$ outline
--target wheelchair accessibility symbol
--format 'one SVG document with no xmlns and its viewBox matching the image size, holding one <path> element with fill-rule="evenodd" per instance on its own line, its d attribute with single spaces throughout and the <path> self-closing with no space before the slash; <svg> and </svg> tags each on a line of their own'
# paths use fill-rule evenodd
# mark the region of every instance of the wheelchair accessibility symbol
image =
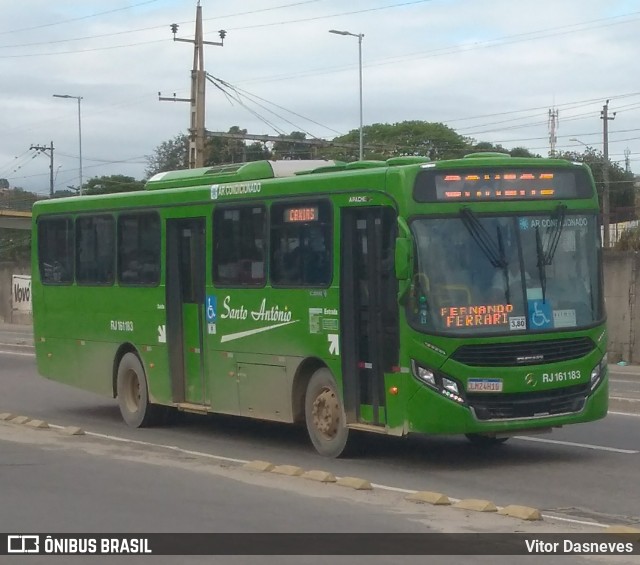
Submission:
<svg viewBox="0 0 640 565">
<path fill-rule="evenodd" d="M 551 310 L 551 306 L 548 302 L 544 302 L 541 300 L 528 300 L 528 312 L 530 327 L 534 329 L 541 329 L 553 327 L 553 323 L 552 322 L 553 318 Z"/>
</svg>

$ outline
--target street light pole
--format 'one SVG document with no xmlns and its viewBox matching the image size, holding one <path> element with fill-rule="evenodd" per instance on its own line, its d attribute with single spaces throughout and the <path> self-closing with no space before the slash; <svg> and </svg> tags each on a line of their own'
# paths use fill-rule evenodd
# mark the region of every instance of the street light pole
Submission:
<svg viewBox="0 0 640 565">
<path fill-rule="evenodd" d="M 590 146 L 580 140 L 576 138 L 570 138 L 569 141 L 572 141 L 577 142 L 586 147 L 587 148 L 591 147 Z"/>
<path fill-rule="evenodd" d="M 82 154 L 82 144 L 81 121 L 81 103 L 82 97 L 80 96 L 64 95 L 54 94 L 53 97 L 72 99 L 76 99 L 78 104 L 78 120 L 79 142 L 79 195 L 82 196 L 83 194 L 83 177 Z"/>
<path fill-rule="evenodd" d="M 358 38 L 359 58 L 359 160 L 363 161 L 363 94 L 362 71 L 362 40 L 365 34 L 355 34 L 347 31 L 333 30 L 333 29 L 328 32 L 334 34 L 352 36 Z"/>
</svg>

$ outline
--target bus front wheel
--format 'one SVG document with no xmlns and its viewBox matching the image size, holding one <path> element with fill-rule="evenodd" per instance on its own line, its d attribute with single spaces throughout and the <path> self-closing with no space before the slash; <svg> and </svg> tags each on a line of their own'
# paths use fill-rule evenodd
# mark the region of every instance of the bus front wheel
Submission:
<svg viewBox="0 0 640 565">
<path fill-rule="evenodd" d="M 129 352 L 123 356 L 118 367 L 117 380 L 117 394 L 120 411 L 125 422 L 132 427 L 144 427 L 152 425 L 158 421 L 162 408 L 149 403 L 147 382 L 144 369 L 138 357 L 133 353 Z"/>
<path fill-rule="evenodd" d="M 337 457 L 344 455 L 349 438 L 349 430 L 346 425 L 345 411 L 334 379 L 329 370 L 322 367 L 313 374 L 307 387 L 305 398 L 305 415 L 307 431 L 312 443 L 319 454 L 328 457 Z"/>
</svg>

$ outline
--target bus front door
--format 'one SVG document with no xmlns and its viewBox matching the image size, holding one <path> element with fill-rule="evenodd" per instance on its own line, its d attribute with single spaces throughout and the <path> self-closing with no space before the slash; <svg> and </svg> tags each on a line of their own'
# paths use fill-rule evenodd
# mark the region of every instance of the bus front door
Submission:
<svg viewBox="0 0 640 565">
<path fill-rule="evenodd" d="M 396 232 L 396 212 L 390 207 L 344 208 L 342 212 L 341 286 L 342 362 L 345 409 L 348 422 L 384 426 L 386 421 L 386 398 L 384 372 L 390 372 L 398 362 L 398 329 L 397 282 L 394 271 L 393 261 Z"/>
<path fill-rule="evenodd" d="M 205 239 L 206 223 L 205 218 L 167 219 L 166 304 L 166 334 L 172 386 L 173 402 L 195 405 L 204 405 L 206 401 L 204 373 L 203 328 L 205 293 Z"/>
</svg>

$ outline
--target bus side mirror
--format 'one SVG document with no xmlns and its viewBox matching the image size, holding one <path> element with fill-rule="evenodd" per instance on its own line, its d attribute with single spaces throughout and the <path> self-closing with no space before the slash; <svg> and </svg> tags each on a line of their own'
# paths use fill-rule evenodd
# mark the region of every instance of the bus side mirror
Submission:
<svg viewBox="0 0 640 565">
<path fill-rule="evenodd" d="M 412 258 L 412 250 L 411 241 L 405 237 L 396 237 L 395 254 L 395 275 L 398 280 L 405 280 L 410 279 Z"/>
</svg>

